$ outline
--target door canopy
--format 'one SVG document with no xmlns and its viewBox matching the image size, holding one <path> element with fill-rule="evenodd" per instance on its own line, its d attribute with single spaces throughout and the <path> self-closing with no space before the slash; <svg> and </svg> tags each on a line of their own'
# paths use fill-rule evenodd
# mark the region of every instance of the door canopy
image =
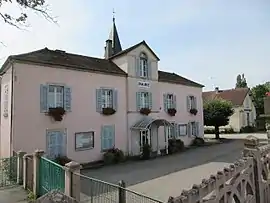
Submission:
<svg viewBox="0 0 270 203">
<path fill-rule="evenodd" d="M 149 117 L 144 117 L 144 118 L 135 123 L 131 128 L 131 130 L 145 130 L 149 129 L 149 127 L 153 124 L 157 125 L 157 127 L 162 126 L 172 126 L 172 124 L 168 121 L 167 120 L 158 118 L 156 119 Z"/>
</svg>

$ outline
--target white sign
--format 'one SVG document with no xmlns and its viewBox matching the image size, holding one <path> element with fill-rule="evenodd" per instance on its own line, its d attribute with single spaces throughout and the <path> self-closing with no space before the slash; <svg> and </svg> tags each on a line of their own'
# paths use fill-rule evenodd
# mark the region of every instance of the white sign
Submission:
<svg viewBox="0 0 270 203">
<path fill-rule="evenodd" d="M 139 87 L 150 88 L 150 83 L 148 82 L 139 81 L 138 84 Z"/>
</svg>

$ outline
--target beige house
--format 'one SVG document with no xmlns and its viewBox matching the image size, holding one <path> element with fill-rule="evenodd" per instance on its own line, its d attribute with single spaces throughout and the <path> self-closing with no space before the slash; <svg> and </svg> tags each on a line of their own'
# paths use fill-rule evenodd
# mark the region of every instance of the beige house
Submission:
<svg viewBox="0 0 270 203">
<path fill-rule="evenodd" d="M 1 118 L 0 136 L 1 156 L 7 157 L 14 151 L 22 150 L 29 153 L 38 148 L 45 151 L 49 157 L 66 156 L 80 163 L 100 160 L 105 151 L 114 147 L 121 149 L 127 154 L 134 155 L 140 154 L 143 145 L 148 144 L 152 147 L 152 151 L 159 154 L 168 148 L 168 140 L 173 137 L 182 140 L 185 145 L 189 145 L 195 137 L 203 137 L 202 85 L 173 73 L 166 72 L 159 69 L 159 58 L 153 50 L 149 47 L 145 41 L 140 42 L 133 46 L 123 50 L 118 35 L 114 20 L 113 27 L 105 46 L 105 56 L 100 58 L 80 55 L 59 50 L 51 50 L 46 48 L 28 53 L 9 57 L 1 68 L 0 75 L 2 76 L 1 87 Z M 51 116 L 56 113 L 58 120 Z M 64 114 L 62 119 L 58 118 L 60 114 Z"/>
<path fill-rule="evenodd" d="M 203 92 L 203 100 L 205 101 L 210 99 L 221 98 L 228 101 L 232 102 L 232 103 L 234 107 L 234 114 L 230 117 L 229 124 L 220 128 L 221 130 L 227 128 L 225 129 L 232 128 L 235 132 L 239 132 L 242 127 L 249 126 L 255 126 L 256 112 L 256 110 L 252 100 L 251 93 L 249 88 L 238 88 L 226 90 L 220 90 L 216 87 L 215 91 Z"/>
</svg>

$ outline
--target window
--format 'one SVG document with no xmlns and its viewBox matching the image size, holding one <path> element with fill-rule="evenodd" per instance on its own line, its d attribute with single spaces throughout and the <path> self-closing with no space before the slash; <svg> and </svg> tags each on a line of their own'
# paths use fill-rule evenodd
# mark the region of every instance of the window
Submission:
<svg viewBox="0 0 270 203">
<path fill-rule="evenodd" d="M 187 124 L 180 124 L 178 125 L 179 131 L 179 136 L 183 136 L 187 135 Z"/>
<path fill-rule="evenodd" d="M 146 144 L 152 145 L 151 144 L 151 139 L 149 135 L 150 135 L 150 130 L 141 130 L 140 133 L 139 143 L 142 150 L 142 147 Z"/>
<path fill-rule="evenodd" d="M 46 85 L 41 84 L 40 87 L 40 107 L 41 112 L 48 112 L 49 108 L 62 107 L 68 112 L 69 111 L 71 111 L 71 88 L 66 86 L 50 84 Z"/>
<path fill-rule="evenodd" d="M 51 159 L 53 159 L 59 156 L 66 156 L 66 143 L 67 145 L 66 138 L 66 131 L 64 130 L 47 130 L 46 133 L 47 134 L 46 139 L 46 150 L 47 156 Z"/>
<path fill-rule="evenodd" d="M 103 90 L 102 93 L 102 108 L 108 108 L 108 107 L 112 108 L 113 106 L 113 91 L 111 90 Z"/>
<path fill-rule="evenodd" d="M 113 125 L 104 125 L 106 126 L 102 126 L 101 135 L 101 150 L 104 151 L 108 150 L 114 147 L 115 145 L 115 126 Z"/>
<path fill-rule="evenodd" d="M 48 88 L 49 88 L 48 91 L 48 104 L 49 108 L 62 107 L 64 107 L 64 88 L 63 86 L 49 85 Z"/>
<path fill-rule="evenodd" d="M 168 109 L 173 108 L 174 108 L 173 103 L 174 103 L 173 100 L 173 94 L 167 94 L 167 107 Z"/>
<path fill-rule="evenodd" d="M 75 133 L 75 150 L 77 151 L 82 150 L 86 150 L 94 148 L 94 132 L 82 132 L 78 133 Z"/>
<path fill-rule="evenodd" d="M 4 86 L 4 91 L 3 106 L 3 116 L 6 117 L 8 116 L 8 112 L 9 100 L 9 85 L 7 84 L 5 85 Z"/>
<path fill-rule="evenodd" d="M 187 99 L 187 108 L 189 112 L 190 110 L 191 109 L 197 109 L 197 104 L 196 97 L 194 96 L 188 96 Z"/>
<path fill-rule="evenodd" d="M 250 126 L 250 113 L 248 111 L 246 114 L 247 118 L 246 116 L 247 120 L 247 126 Z"/>
<path fill-rule="evenodd" d="M 147 57 L 145 53 L 141 53 L 139 63 L 139 76 L 142 77 L 148 77 L 148 66 L 147 61 L 148 63 Z"/>
<path fill-rule="evenodd" d="M 195 136 L 197 135 L 197 127 L 196 122 L 190 122 L 190 135 Z"/>
<path fill-rule="evenodd" d="M 165 128 L 165 132 L 166 138 L 170 139 L 174 138 L 174 123 L 171 124 L 173 125 L 163 127 Z"/>
<path fill-rule="evenodd" d="M 137 110 L 140 110 L 142 108 L 147 108 L 151 109 L 152 107 L 152 93 L 150 92 L 137 92 L 136 94 L 137 106 Z"/>
</svg>

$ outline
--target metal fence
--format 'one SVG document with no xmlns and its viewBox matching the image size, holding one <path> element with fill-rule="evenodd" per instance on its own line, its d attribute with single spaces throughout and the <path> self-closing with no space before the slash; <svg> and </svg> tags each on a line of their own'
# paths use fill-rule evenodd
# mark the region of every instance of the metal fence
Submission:
<svg viewBox="0 0 270 203">
<path fill-rule="evenodd" d="M 113 184 L 86 176 L 83 175 L 78 173 L 74 173 L 73 175 L 75 176 L 79 176 L 81 184 L 80 187 L 81 187 L 80 202 L 83 203 L 163 203 L 162 201 L 154 199 L 145 195 L 136 192 L 125 188 L 124 182 L 122 182 L 119 185 Z"/>
<path fill-rule="evenodd" d="M 1 158 L 0 161 L 0 187 L 3 187 L 17 184 L 17 157 L 10 157 L 8 158 Z"/>
</svg>

